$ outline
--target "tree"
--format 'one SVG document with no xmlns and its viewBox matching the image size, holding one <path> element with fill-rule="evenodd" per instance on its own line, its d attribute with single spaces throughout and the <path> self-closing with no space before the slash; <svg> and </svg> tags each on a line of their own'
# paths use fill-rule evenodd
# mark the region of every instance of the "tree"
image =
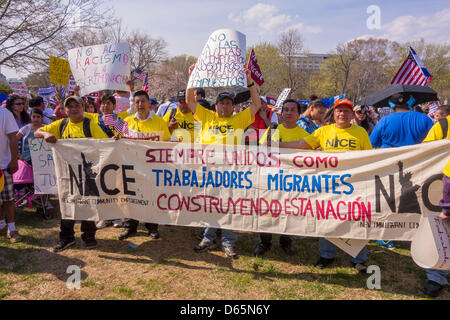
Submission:
<svg viewBox="0 0 450 320">
<path fill-rule="evenodd" d="M 66 54 L 67 48 L 60 50 L 62 45 L 75 34 L 85 34 L 94 31 L 100 25 L 105 25 L 113 20 L 109 10 L 104 8 L 99 0 L 68 0 L 64 1 L 48 0 L 23 0 L 19 1 L 7 0 L 0 0 L 0 65 L 4 65 L 17 70 L 33 71 L 42 66 L 48 65 L 48 60 L 51 55 L 61 56 Z"/>
<path fill-rule="evenodd" d="M 178 56 L 167 59 L 149 75 L 149 90 L 152 96 L 160 98 L 168 98 L 176 95 L 179 90 L 186 88 L 189 79 L 188 72 L 189 66 L 193 64 L 196 59 L 194 57 L 185 55 L 180 55 Z"/>
<path fill-rule="evenodd" d="M 247 50 L 247 61 L 252 49 L 254 50 L 264 78 L 264 84 L 260 88 L 260 94 L 271 96 L 276 98 L 286 86 L 282 78 L 288 78 L 287 71 L 288 73 L 287 67 L 277 48 L 271 44 L 266 42 L 263 42 Z"/>
<path fill-rule="evenodd" d="M 300 32 L 296 29 L 290 29 L 281 34 L 279 39 L 277 47 L 279 51 L 285 62 L 287 69 L 287 73 L 283 76 L 285 83 L 286 87 L 291 88 L 291 95 L 301 96 L 300 92 L 296 92 L 300 89 L 302 80 L 304 80 L 301 71 L 297 67 L 295 63 L 297 57 L 305 53 L 303 45 L 303 41 Z"/>
<path fill-rule="evenodd" d="M 161 38 L 155 39 L 150 36 L 150 35 L 142 33 L 138 31 L 134 31 L 126 37 L 126 42 L 130 43 L 131 57 L 131 69 L 151 70 L 154 65 L 162 62 L 167 56 L 166 47 L 167 49 L 167 44 L 165 40 Z"/>
</svg>

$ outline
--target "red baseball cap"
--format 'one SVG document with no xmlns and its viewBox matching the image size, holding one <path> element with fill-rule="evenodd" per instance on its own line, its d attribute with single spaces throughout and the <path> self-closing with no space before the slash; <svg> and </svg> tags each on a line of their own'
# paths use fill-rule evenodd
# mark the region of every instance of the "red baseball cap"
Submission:
<svg viewBox="0 0 450 320">
<path fill-rule="evenodd" d="M 339 106 L 347 106 L 353 110 L 354 105 L 353 104 L 350 100 L 343 98 L 345 99 L 340 99 L 336 101 L 335 106 L 336 109 Z"/>
</svg>

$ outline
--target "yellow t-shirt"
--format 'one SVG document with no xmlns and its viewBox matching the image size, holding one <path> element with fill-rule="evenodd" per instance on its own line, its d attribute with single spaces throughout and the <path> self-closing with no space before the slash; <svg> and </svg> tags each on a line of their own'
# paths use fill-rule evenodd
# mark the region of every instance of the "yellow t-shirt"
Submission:
<svg viewBox="0 0 450 320">
<path fill-rule="evenodd" d="M 208 144 L 232 144 L 237 145 L 242 143 L 242 137 L 244 133 L 244 130 L 254 122 L 254 116 L 251 115 L 250 108 L 248 108 L 228 118 L 219 118 L 217 113 L 207 109 L 198 104 L 197 103 L 196 111 L 193 118 L 201 123 L 202 129 L 202 138 L 201 143 Z"/>
<path fill-rule="evenodd" d="M 281 125 L 278 125 L 277 129 L 273 131 L 271 139 L 273 141 L 286 142 L 295 141 L 299 141 L 310 135 L 307 131 L 303 129 L 299 126 L 290 129 L 286 128 L 283 124 L 279 124 Z M 267 129 L 264 134 L 261 138 L 259 142 L 261 145 L 265 143 L 267 139 L 269 131 L 269 129 Z"/>
<path fill-rule="evenodd" d="M 154 141 L 166 141 L 170 139 L 171 135 L 168 129 L 167 125 L 163 119 L 155 114 L 150 113 L 147 119 L 141 120 L 137 117 L 137 113 L 129 115 L 122 119 L 128 124 L 128 133 L 127 137 L 131 138 L 151 140 Z"/>
<path fill-rule="evenodd" d="M 344 129 L 337 128 L 335 124 L 331 124 L 320 128 L 304 139 L 313 149 L 315 149 L 320 146 L 323 151 L 344 151 L 367 150 L 372 149 L 369 137 L 365 129 L 356 125 L 351 125 L 351 127 Z"/>
<path fill-rule="evenodd" d="M 58 139 L 82 138 L 86 138 L 83 128 L 83 121 L 76 123 L 71 122 L 69 118 L 67 124 L 64 130 L 61 137 L 60 130 L 61 123 L 64 119 L 61 119 L 39 129 L 45 132 L 48 132 L 52 134 Z M 107 134 L 92 120 L 90 120 L 90 129 L 92 138 L 99 139 L 108 138 Z"/>
<path fill-rule="evenodd" d="M 442 125 L 438 122 L 433 125 L 423 142 L 427 142 L 439 140 L 444 139 Z M 450 177 L 450 160 L 448 160 L 443 172 L 447 177 Z M 450 139 L 450 128 L 448 131 L 447 129 L 447 134 L 446 139 Z M 447 120 L 450 126 L 450 116 L 447 116 Z"/>
<path fill-rule="evenodd" d="M 187 133 L 190 135 L 190 141 L 194 143 L 194 129 L 197 123 L 194 118 L 192 112 L 182 113 L 178 108 L 174 116 L 175 120 L 179 123 L 179 127 L 172 132 L 172 136 L 176 137 L 182 142 Z M 171 110 L 169 110 L 164 116 L 163 118 L 167 125 L 169 124 L 171 115 Z"/>
</svg>

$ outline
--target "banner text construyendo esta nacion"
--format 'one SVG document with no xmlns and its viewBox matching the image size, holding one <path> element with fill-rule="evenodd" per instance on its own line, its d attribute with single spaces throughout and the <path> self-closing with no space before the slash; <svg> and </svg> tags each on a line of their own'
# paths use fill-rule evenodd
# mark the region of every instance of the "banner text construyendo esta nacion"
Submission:
<svg viewBox="0 0 450 320">
<path fill-rule="evenodd" d="M 62 216 L 66 219 L 87 220 L 101 220 L 127 217 L 142 221 L 174 225 L 203 227 L 208 226 L 244 231 L 355 239 L 377 239 L 410 240 L 416 231 L 421 214 L 440 214 L 439 201 L 442 195 L 442 171 L 450 157 L 450 141 L 446 140 L 399 148 L 336 153 L 234 146 L 197 145 L 125 140 L 120 141 L 76 139 L 59 141 L 53 147 Z"/>
</svg>

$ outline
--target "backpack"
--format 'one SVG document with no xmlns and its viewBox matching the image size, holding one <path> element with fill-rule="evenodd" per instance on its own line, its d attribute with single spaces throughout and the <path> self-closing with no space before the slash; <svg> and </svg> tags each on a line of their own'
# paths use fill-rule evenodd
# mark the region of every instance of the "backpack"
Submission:
<svg viewBox="0 0 450 320">
<path fill-rule="evenodd" d="M 439 120 L 439 122 L 441 126 L 443 134 L 443 139 L 447 139 L 446 138 L 448 134 L 448 124 L 449 126 L 447 118 L 443 118 Z"/>
<path fill-rule="evenodd" d="M 92 136 L 90 128 L 90 119 L 86 118 L 84 118 L 83 121 L 83 131 L 86 138 L 91 138 Z M 63 134 L 63 133 L 67 126 L 69 120 L 67 119 L 69 118 L 65 118 L 61 121 L 59 131 L 60 131 L 60 135 L 62 138 Z"/>
<path fill-rule="evenodd" d="M 175 115 L 177 111 L 177 108 L 173 108 L 175 109 L 171 109 L 170 117 L 169 118 L 169 122 L 173 120 L 174 118 L 175 120 Z"/>
</svg>

